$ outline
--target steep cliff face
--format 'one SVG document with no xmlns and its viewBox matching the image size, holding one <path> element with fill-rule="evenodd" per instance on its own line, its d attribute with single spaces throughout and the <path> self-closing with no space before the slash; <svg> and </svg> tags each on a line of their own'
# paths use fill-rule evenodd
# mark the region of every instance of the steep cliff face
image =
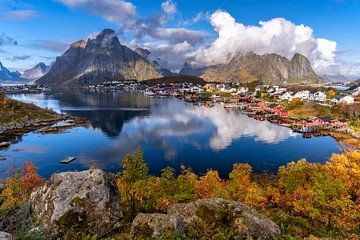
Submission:
<svg viewBox="0 0 360 240">
<path fill-rule="evenodd" d="M 41 62 L 40 62 L 32 68 L 25 70 L 22 76 L 24 78 L 30 81 L 33 81 L 38 79 L 43 76 L 50 70 L 50 66 L 47 66 L 45 63 Z"/>
<path fill-rule="evenodd" d="M 161 75 L 152 64 L 143 57 L 134 51 L 120 43 L 114 31 L 109 29 L 105 29 L 94 39 L 86 41 L 82 40 L 73 43 L 63 55 L 57 58 L 50 71 L 36 82 L 41 85 L 61 86 L 62 85 L 85 85 L 115 80 L 143 80 L 161 77 Z"/>
<path fill-rule="evenodd" d="M 287 83 L 287 84 L 310 83 L 320 82 L 321 80 L 313 70 L 308 59 L 304 56 L 300 54 L 295 54 L 293 58 L 290 60 L 285 57 L 275 54 L 271 54 L 259 55 L 251 53 L 250 54 L 244 55 L 238 54 L 233 57 L 228 63 L 204 68 L 192 68 L 189 62 L 185 63 L 184 67 L 181 71 L 182 74 L 187 74 L 201 76 L 204 80 L 209 81 L 232 82 L 250 82 L 258 80 L 262 81 L 263 83 L 274 84 L 282 84 Z"/>
</svg>

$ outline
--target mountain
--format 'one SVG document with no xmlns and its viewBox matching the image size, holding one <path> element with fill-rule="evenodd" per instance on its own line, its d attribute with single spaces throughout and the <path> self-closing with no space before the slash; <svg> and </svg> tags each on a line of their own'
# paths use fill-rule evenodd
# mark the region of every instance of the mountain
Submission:
<svg viewBox="0 0 360 240">
<path fill-rule="evenodd" d="M 343 75 L 337 74 L 333 75 L 329 74 L 324 74 L 320 76 L 322 77 L 320 78 L 322 78 L 327 81 L 332 82 L 350 82 L 353 80 Z"/>
<path fill-rule="evenodd" d="M 360 86 L 360 79 L 350 82 L 349 81 L 346 85 L 351 87 L 352 86 Z"/>
<path fill-rule="evenodd" d="M 26 82 L 26 79 L 24 79 L 21 77 L 21 73 L 17 71 L 11 71 L 7 69 L 7 68 L 3 66 L 1 62 L 0 63 L 0 83 L 22 83 Z"/>
<path fill-rule="evenodd" d="M 161 77 L 162 76 L 150 62 L 136 52 L 125 46 L 121 45 L 114 31 L 110 29 L 105 29 L 94 39 L 90 39 L 86 41 L 82 40 L 73 43 L 65 52 L 62 56 L 58 57 L 48 73 L 36 81 L 37 84 L 55 86 L 78 86 L 106 82 L 104 81 L 125 80 L 143 80 Z"/>
<path fill-rule="evenodd" d="M 250 53 L 246 55 L 237 54 L 227 63 L 214 66 L 198 68 L 192 66 L 190 58 L 185 64 L 183 68 L 180 72 L 180 74 L 193 75 L 199 76 L 206 81 L 233 82 L 249 82 L 260 81 L 265 84 L 277 84 L 275 85 L 286 84 L 313 83 L 321 82 L 322 80 L 315 72 L 312 68 L 308 59 L 303 55 L 296 53 L 291 60 L 290 60 L 285 57 L 275 54 L 258 55 L 253 53 Z"/>
<path fill-rule="evenodd" d="M 29 81 L 33 81 L 38 79 L 43 76 L 50 70 L 50 66 L 47 66 L 45 63 L 41 62 L 40 62 L 32 68 L 25 70 L 23 74 L 22 73 L 22 77 L 29 80 Z"/>
<path fill-rule="evenodd" d="M 142 48 L 139 47 L 134 50 L 136 52 L 143 57 L 153 64 L 155 67 L 161 74 L 162 75 L 166 77 L 169 76 L 176 76 L 177 74 L 173 72 L 166 68 L 162 67 L 159 63 L 160 59 L 155 59 L 151 57 L 151 53 L 149 50 Z"/>
</svg>

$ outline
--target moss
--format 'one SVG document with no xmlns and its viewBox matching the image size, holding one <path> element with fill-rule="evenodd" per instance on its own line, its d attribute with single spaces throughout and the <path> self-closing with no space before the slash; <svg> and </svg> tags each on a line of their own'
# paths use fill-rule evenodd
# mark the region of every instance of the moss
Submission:
<svg viewBox="0 0 360 240">
<path fill-rule="evenodd" d="M 81 198 L 77 196 L 78 197 L 73 198 L 70 202 L 70 204 L 72 207 L 77 206 L 81 203 Z"/>
<path fill-rule="evenodd" d="M 151 239 L 150 235 L 151 236 L 153 232 L 153 230 L 147 224 L 143 224 L 145 225 L 135 227 L 134 230 L 134 237 L 137 239 Z"/>
</svg>

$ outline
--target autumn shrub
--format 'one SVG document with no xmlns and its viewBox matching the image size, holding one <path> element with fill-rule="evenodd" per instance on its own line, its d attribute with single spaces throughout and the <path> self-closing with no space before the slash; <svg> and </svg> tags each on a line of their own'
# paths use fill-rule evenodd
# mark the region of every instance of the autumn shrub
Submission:
<svg viewBox="0 0 360 240">
<path fill-rule="evenodd" d="M 44 184 L 44 179 L 36 173 L 37 169 L 32 163 L 28 162 L 24 162 L 24 166 L 22 170 L 15 171 L 14 175 L 7 178 L 5 182 L 5 187 L 2 191 L 0 195 L 2 200 L 2 205 L 1 203 L 0 209 L 6 209 L 10 208 L 14 206 L 18 206 L 25 202 L 29 199 L 31 193 L 35 188 L 40 186 Z"/>
</svg>

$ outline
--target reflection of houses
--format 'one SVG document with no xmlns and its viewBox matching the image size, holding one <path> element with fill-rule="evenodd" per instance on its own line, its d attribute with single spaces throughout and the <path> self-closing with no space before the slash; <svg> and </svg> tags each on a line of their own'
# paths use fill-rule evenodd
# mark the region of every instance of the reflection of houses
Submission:
<svg viewBox="0 0 360 240">
<path fill-rule="evenodd" d="M 347 105 L 354 104 L 354 97 L 350 96 L 352 95 L 339 94 L 337 95 L 330 101 L 334 104 L 345 104 Z"/>
</svg>

